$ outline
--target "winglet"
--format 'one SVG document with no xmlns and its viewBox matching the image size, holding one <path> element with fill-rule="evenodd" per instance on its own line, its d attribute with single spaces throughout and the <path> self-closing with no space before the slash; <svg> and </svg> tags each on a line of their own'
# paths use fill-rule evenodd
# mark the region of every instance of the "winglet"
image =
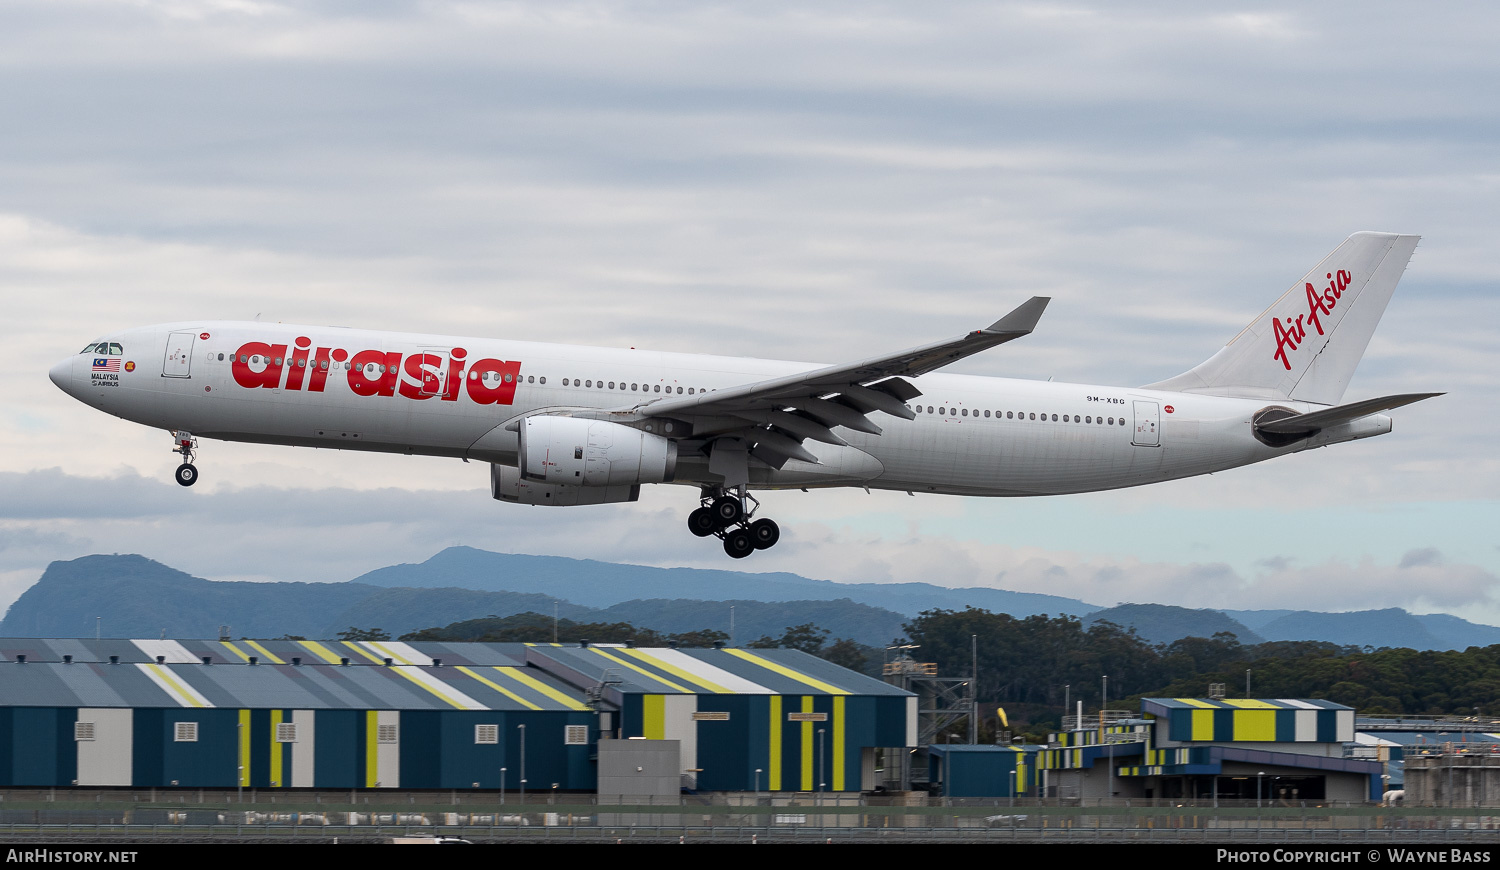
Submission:
<svg viewBox="0 0 1500 870">
<path fill-rule="evenodd" d="M 982 331 L 986 333 L 1006 333 L 1024 335 L 1032 332 L 1050 301 L 1050 297 L 1041 297 L 1037 296 L 1030 299 Z"/>
</svg>

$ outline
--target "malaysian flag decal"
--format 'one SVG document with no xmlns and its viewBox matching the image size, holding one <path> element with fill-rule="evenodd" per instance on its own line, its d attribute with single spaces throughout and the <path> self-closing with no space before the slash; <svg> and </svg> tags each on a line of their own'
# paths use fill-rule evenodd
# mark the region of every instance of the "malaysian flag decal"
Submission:
<svg viewBox="0 0 1500 870">
<path fill-rule="evenodd" d="M 93 359 L 92 371 L 97 372 L 107 372 L 118 373 L 120 370 L 120 359 L 117 357 L 97 357 Z"/>
</svg>

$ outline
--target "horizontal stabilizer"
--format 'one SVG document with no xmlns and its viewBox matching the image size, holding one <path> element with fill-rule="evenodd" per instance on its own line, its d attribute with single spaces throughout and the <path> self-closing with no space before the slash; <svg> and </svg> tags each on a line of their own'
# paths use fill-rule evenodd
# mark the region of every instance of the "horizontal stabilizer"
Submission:
<svg viewBox="0 0 1500 870">
<path fill-rule="evenodd" d="M 1444 393 L 1425 393 L 1421 394 L 1404 394 L 1376 398 L 1256 424 L 1256 429 L 1264 432 L 1282 435 L 1301 435 L 1355 420 L 1379 412 L 1411 404 Z"/>
</svg>

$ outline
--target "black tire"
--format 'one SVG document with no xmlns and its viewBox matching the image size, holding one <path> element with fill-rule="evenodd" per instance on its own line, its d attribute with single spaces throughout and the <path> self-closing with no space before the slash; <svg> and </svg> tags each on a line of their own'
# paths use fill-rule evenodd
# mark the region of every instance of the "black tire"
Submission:
<svg viewBox="0 0 1500 870">
<path fill-rule="evenodd" d="M 779 540 L 779 527 L 772 519 L 764 518 L 750 524 L 748 530 L 757 549 L 768 549 L 774 546 Z"/>
<path fill-rule="evenodd" d="M 699 537 L 706 537 L 714 534 L 719 528 L 718 522 L 712 510 L 705 507 L 701 507 L 691 512 L 688 519 L 688 527 L 692 534 Z"/>
<path fill-rule="evenodd" d="M 747 529 L 737 529 L 725 535 L 724 540 L 724 549 L 727 555 L 733 558 L 740 559 L 749 555 L 756 549 L 754 541 Z"/>
<path fill-rule="evenodd" d="M 186 487 L 194 484 L 198 478 L 198 471 L 194 465 L 190 463 L 184 463 L 178 467 L 175 474 L 176 481 L 181 485 Z"/>
<path fill-rule="evenodd" d="M 743 507 L 740 500 L 734 497 L 725 495 L 714 500 L 710 509 L 717 520 L 720 528 L 724 528 L 740 521 L 743 517 Z"/>
</svg>

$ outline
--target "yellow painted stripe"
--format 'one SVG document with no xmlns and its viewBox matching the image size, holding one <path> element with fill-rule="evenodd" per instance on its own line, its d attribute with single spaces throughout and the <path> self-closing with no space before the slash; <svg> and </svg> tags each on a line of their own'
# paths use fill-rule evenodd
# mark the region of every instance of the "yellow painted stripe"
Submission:
<svg viewBox="0 0 1500 870">
<path fill-rule="evenodd" d="M 1219 705 L 1200 699 L 1181 698 L 1174 699 L 1175 701 L 1199 708 L 1216 709 Z"/>
<path fill-rule="evenodd" d="M 622 652 L 635 658 L 648 662 L 681 679 L 690 682 L 719 694 L 734 694 L 733 690 L 724 687 L 637 649 L 626 648 Z"/>
<path fill-rule="evenodd" d="M 220 641 L 221 646 L 225 647 L 242 661 L 248 661 L 249 655 L 241 650 L 231 642 Z"/>
<path fill-rule="evenodd" d="M 257 642 L 252 640 L 246 640 L 246 644 L 255 650 L 266 659 L 275 664 L 285 664 L 286 662 L 267 650 Z"/>
<path fill-rule="evenodd" d="M 1226 699 L 1224 703 L 1240 708 L 1251 709 L 1272 710 L 1281 709 L 1278 705 L 1255 699 Z"/>
<path fill-rule="evenodd" d="M 241 708 L 238 712 L 238 726 L 239 785 L 245 787 L 250 786 L 251 754 L 251 710 Z"/>
<path fill-rule="evenodd" d="M 366 732 L 366 787 L 374 788 L 379 780 L 378 773 L 378 711 L 367 711 Z"/>
<path fill-rule="evenodd" d="M 684 694 L 696 694 L 692 690 L 672 682 L 666 678 L 645 669 L 629 661 L 591 646 L 589 650 L 617 664 L 630 669 L 655 681 L 668 686 Z"/>
<path fill-rule="evenodd" d="M 329 664 L 339 664 L 342 658 L 321 644 L 315 641 L 298 641 L 303 647 Z"/>
<path fill-rule="evenodd" d="M 643 695 L 643 736 L 647 739 L 658 740 L 665 739 L 665 696 L 660 694 Z"/>
<path fill-rule="evenodd" d="M 146 664 L 150 669 L 177 694 L 181 701 L 185 702 L 191 707 L 203 708 L 207 706 L 197 698 L 164 667 L 154 664 Z"/>
<path fill-rule="evenodd" d="M 1233 713 L 1234 726 L 1233 741 L 1253 741 L 1274 742 L 1276 735 L 1276 710 L 1238 710 Z"/>
<path fill-rule="evenodd" d="M 270 713 L 270 774 L 272 787 L 280 787 L 286 785 L 283 781 L 283 749 L 284 745 L 277 740 L 278 725 L 283 721 L 283 710 L 273 709 Z"/>
<path fill-rule="evenodd" d="M 358 653 L 360 655 L 377 664 L 384 664 L 383 658 L 377 656 L 355 642 L 349 641 L 342 641 L 343 645 Z"/>
<path fill-rule="evenodd" d="M 471 709 L 462 702 L 451 697 L 442 691 L 424 681 L 415 674 L 410 672 L 409 667 L 392 667 L 391 670 L 449 705 L 459 709 Z"/>
<path fill-rule="evenodd" d="M 836 696 L 833 700 L 833 744 L 832 767 L 832 787 L 834 791 L 845 791 L 845 711 L 846 697 Z"/>
<path fill-rule="evenodd" d="M 827 683 L 812 678 L 741 649 L 728 649 L 724 651 L 808 686 L 833 695 L 848 695 L 852 693 Z"/>
<path fill-rule="evenodd" d="M 813 735 L 814 723 L 805 720 L 801 725 L 801 791 L 809 791 L 813 790 L 814 776 L 814 758 Z M 813 696 L 802 696 L 801 712 L 808 713 L 813 712 Z"/>
<path fill-rule="evenodd" d="M 468 676 L 519 703 L 533 710 L 541 710 L 540 706 L 528 700 L 466 667 L 458 666 L 456 670 Z"/>
<path fill-rule="evenodd" d="M 1191 739 L 1195 741 L 1210 741 L 1214 739 L 1214 710 L 1192 710 L 1191 715 Z"/>
<path fill-rule="evenodd" d="M 770 718 L 768 776 L 768 790 L 773 791 L 780 791 L 782 786 L 781 780 L 782 772 L 782 741 L 784 724 L 782 720 L 782 696 L 773 694 L 769 699 Z"/>
<path fill-rule="evenodd" d="M 455 699 L 424 681 L 404 667 L 393 667 L 391 670 L 451 706 L 460 709 L 469 709 L 464 703 Z M 342 643 L 374 662 L 383 665 L 384 659 L 375 655 L 354 642 L 346 641 Z"/>
<path fill-rule="evenodd" d="M 588 706 L 540 681 L 520 668 L 510 667 L 494 667 L 496 671 L 512 678 L 532 689 L 574 710 L 581 711 L 589 711 Z"/>
</svg>

